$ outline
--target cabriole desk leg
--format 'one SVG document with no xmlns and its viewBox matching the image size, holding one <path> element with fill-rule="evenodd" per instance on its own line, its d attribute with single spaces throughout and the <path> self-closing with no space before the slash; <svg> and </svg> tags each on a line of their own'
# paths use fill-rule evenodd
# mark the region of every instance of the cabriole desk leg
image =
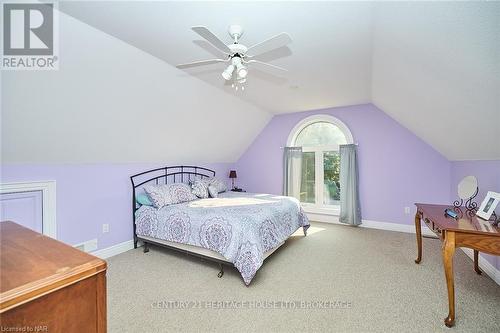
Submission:
<svg viewBox="0 0 500 333">
<path fill-rule="evenodd" d="M 474 269 L 477 274 L 481 275 L 482 273 L 481 269 L 479 267 L 479 262 L 478 264 L 479 258 L 479 252 L 478 250 L 474 250 Z"/>
<path fill-rule="evenodd" d="M 418 252 L 416 261 L 414 262 L 418 264 L 421 262 L 422 256 L 422 243 L 421 224 L 421 213 L 417 210 L 415 217 L 416 238 L 417 244 L 417 248 Z"/>
<path fill-rule="evenodd" d="M 454 324 L 455 318 L 455 305 L 454 282 L 453 261 L 455 250 L 455 233 L 451 231 L 446 231 L 445 238 L 442 249 L 443 257 L 443 261 L 446 279 L 447 288 L 448 294 L 449 312 L 448 316 L 444 320 L 446 326 L 451 328 Z"/>
</svg>

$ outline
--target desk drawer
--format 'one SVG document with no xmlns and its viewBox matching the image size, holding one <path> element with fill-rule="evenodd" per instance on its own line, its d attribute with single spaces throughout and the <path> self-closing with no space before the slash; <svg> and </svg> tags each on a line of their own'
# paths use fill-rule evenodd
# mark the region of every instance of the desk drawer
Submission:
<svg viewBox="0 0 500 333">
<path fill-rule="evenodd" d="M 443 234 L 441 229 L 433 222 L 427 218 L 425 218 L 423 219 L 425 223 L 429 228 L 431 230 L 440 238 L 442 238 L 442 234 Z"/>
</svg>

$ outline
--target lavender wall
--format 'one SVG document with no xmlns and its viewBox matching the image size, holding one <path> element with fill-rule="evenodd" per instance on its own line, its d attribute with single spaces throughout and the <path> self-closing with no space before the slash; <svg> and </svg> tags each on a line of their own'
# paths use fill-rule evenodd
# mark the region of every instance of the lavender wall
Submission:
<svg viewBox="0 0 500 333">
<path fill-rule="evenodd" d="M 407 224 L 413 223 L 413 215 L 404 215 L 404 206 L 413 207 L 413 202 L 449 203 L 455 196 L 457 183 L 466 175 L 475 175 L 479 180 L 481 200 L 488 189 L 500 192 L 500 161 L 482 161 L 450 162 L 432 148 L 373 105 L 367 104 L 275 116 L 263 130 L 236 163 L 199 164 L 215 170 L 219 176 L 226 179 L 230 169 L 236 169 L 238 173 L 237 184 L 252 192 L 263 192 L 281 194 L 282 182 L 282 149 L 291 130 L 301 119 L 314 114 L 328 114 L 338 118 L 348 125 L 359 147 L 360 190 L 363 218 L 367 220 Z M 57 213 L 58 239 L 74 245 L 97 237 L 99 250 L 132 239 L 130 174 L 161 166 L 156 164 L 58 164 L 54 165 L 2 165 L 0 182 L 9 182 L 39 180 L 57 180 Z M 104 222 L 110 225 L 110 233 L 101 233 Z M 488 261 L 500 268 L 496 257 L 487 257 Z"/>
<path fill-rule="evenodd" d="M 450 164 L 447 159 L 372 104 L 366 104 L 281 115 L 275 116 L 236 163 L 235 167 L 238 173 L 238 184 L 250 191 L 282 194 L 282 150 L 279 148 L 285 146 L 289 133 L 296 124 L 304 118 L 314 114 L 327 114 L 338 118 L 349 127 L 353 135 L 355 142 L 359 144 L 359 153 L 360 191 L 363 219 L 376 221 L 408 224 L 413 223 L 413 214 L 404 215 L 404 207 L 414 207 L 414 202 L 449 203 L 450 193 Z"/>
<path fill-rule="evenodd" d="M 476 176 L 480 190 L 476 201 L 480 204 L 488 191 L 492 191 L 500 193 L 500 160 L 496 160 L 494 161 L 461 161 L 451 162 L 451 198 L 456 200 L 457 186 L 458 184 L 463 177 L 471 175 Z M 500 261 L 497 256 L 482 254 L 482 256 L 498 269 L 500 269 Z M 500 204 L 496 209 L 496 213 L 500 215 Z"/>
<path fill-rule="evenodd" d="M 451 188 L 450 192 L 452 196 L 452 199 L 456 199 L 457 187 L 462 178 L 466 176 L 473 175 L 478 179 L 478 185 L 480 189 L 477 198 L 478 204 L 482 201 L 488 191 L 500 192 L 500 160 L 492 160 L 490 161 L 457 161 L 451 162 Z M 500 212 L 500 207 L 497 207 L 496 212 Z"/>
<path fill-rule="evenodd" d="M 58 239 L 71 245 L 97 238 L 99 250 L 132 239 L 131 191 L 130 176 L 139 172 L 163 166 L 155 164 L 93 164 L 83 165 L 59 164 L 57 165 L 2 165 L 1 172 L 1 183 L 21 181 L 48 180 L 56 180 L 57 192 L 57 231 Z M 216 171 L 216 175 L 228 180 L 229 164 L 219 163 L 221 164 L 198 164 Z M 105 222 L 110 225 L 110 233 L 102 233 L 102 226 Z"/>
</svg>

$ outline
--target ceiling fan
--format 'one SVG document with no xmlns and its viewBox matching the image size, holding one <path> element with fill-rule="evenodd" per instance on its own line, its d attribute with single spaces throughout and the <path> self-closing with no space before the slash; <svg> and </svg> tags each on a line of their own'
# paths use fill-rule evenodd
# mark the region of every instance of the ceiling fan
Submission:
<svg viewBox="0 0 500 333">
<path fill-rule="evenodd" d="M 270 68 L 282 71 L 287 71 L 286 69 L 272 64 L 253 59 L 260 55 L 289 44 L 292 40 L 287 33 L 281 33 L 261 42 L 248 47 L 238 42 L 243 34 L 243 28 L 237 24 L 229 26 L 228 32 L 233 41 L 233 43 L 227 45 L 206 27 L 202 26 L 195 26 L 191 29 L 205 39 L 210 44 L 222 53 L 223 57 L 218 59 L 211 59 L 191 62 L 177 65 L 176 67 L 181 69 L 204 65 L 220 63 L 230 63 L 221 74 L 226 81 L 234 80 L 233 87 L 245 83 L 248 73 L 248 64 L 261 65 Z"/>
</svg>

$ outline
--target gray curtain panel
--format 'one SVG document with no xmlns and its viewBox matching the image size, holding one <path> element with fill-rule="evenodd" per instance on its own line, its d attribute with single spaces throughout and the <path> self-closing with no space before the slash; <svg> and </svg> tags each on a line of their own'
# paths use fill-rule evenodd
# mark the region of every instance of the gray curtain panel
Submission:
<svg viewBox="0 0 500 333">
<path fill-rule="evenodd" d="M 353 144 L 340 145 L 340 184 L 341 188 L 340 195 L 340 222 L 353 225 L 361 225 L 361 210 L 360 206 L 359 193 L 357 155 L 357 146 Z"/>
<path fill-rule="evenodd" d="M 287 196 L 291 196 L 296 198 L 300 200 L 301 171 L 302 167 L 302 147 L 284 147 L 284 171 L 283 190 L 283 194 Z"/>
</svg>

